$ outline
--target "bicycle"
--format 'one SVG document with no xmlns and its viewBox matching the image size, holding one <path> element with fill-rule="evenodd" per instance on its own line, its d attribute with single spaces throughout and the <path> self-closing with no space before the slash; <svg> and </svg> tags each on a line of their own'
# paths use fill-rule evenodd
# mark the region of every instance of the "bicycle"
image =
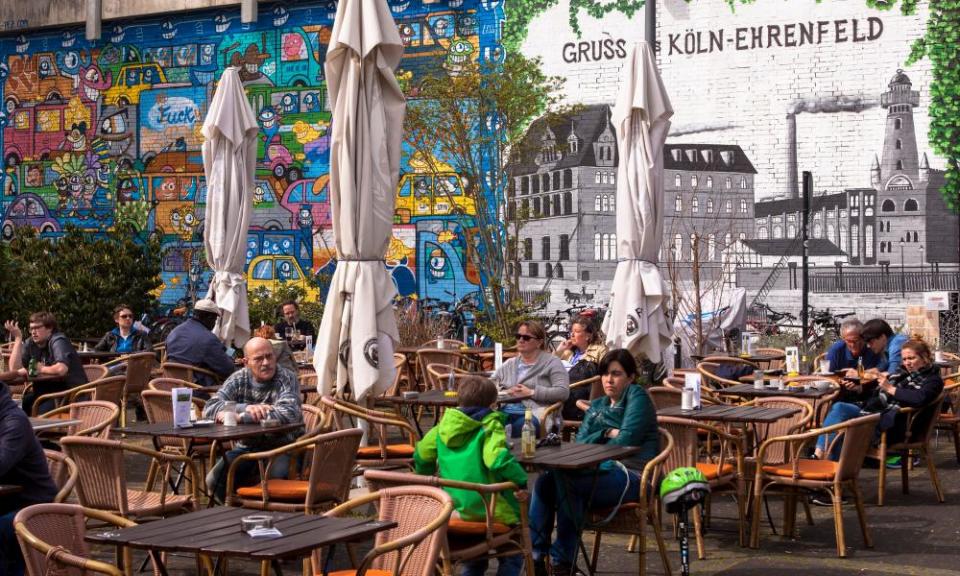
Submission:
<svg viewBox="0 0 960 576">
<path fill-rule="evenodd" d="M 838 314 L 832 314 L 829 307 L 819 311 L 811 306 L 809 316 L 809 327 L 804 341 L 808 350 L 820 350 L 825 348 L 840 338 L 840 326 L 843 319 L 854 315 L 854 312 L 849 312 Z"/>
<path fill-rule="evenodd" d="M 788 312 L 778 312 L 770 308 L 769 305 L 761 303 L 753 307 L 748 314 L 748 318 L 747 323 L 749 331 L 757 333 L 764 336 L 770 336 L 783 333 L 783 328 L 792 327 L 798 327 L 796 316 Z M 757 314 L 759 311 L 759 315 L 755 316 L 751 319 L 750 314 Z"/>
</svg>

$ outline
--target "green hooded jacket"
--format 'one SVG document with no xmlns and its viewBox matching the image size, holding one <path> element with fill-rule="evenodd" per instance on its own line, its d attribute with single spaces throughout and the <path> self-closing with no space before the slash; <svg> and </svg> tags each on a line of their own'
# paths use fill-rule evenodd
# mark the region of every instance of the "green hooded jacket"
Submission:
<svg viewBox="0 0 960 576">
<path fill-rule="evenodd" d="M 488 484 L 509 481 L 521 488 L 526 486 L 527 474 L 508 449 L 504 431 L 505 415 L 499 412 L 491 412 L 478 421 L 458 409 L 451 408 L 445 412 L 439 424 L 430 430 L 418 444 L 414 455 L 415 469 L 418 474 L 433 475 L 438 473 L 441 478 L 475 483 Z M 486 511 L 483 500 L 479 494 L 473 491 L 453 488 L 443 488 L 453 500 L 462 520 L 483 522 L 486 518 Z M 497 498 L 494 521 L 513 526 L 519 522 L 519 504 L 512 492 L 502 492 Z"/>
</svg>

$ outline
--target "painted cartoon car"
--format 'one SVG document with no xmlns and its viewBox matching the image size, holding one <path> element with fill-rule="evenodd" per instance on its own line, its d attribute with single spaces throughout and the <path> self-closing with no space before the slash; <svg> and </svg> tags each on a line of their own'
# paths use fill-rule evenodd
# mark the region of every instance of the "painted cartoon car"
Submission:
<svg viewBox="0 0 960 576">
<path fill-rule="evenodd" d="M 305 179 L 296 181 L 289 185 L 281 197 L 281 205 L 294 215 L 294 226 L 300 228 L 310 227 L 314 231 L 331 226 L 331 218 L 329 198 L 327 187 L 330 176 L 326 175 L 315 179 Z"/>
<path fill-rule="evenodd" d="M 248 290 L 253 291 L 258 288 L 263 287 L 270 291 L 274 291 L 284 283 L 297 285 L 305 290 L 308 301 L 317 301 L 319 297 L 319 290 L 314 286 L 297 261 L 293 256 L 279 255 L 271 255 L 267 256 L 258 256 L 251 261 L 247 271 Z"/>
<path fill-rule="evenodd" d="M 27 226 L 34 228 L 41 233 L 53 233 L 61 231 L 59 222 L 53 217 L 48 208 L 41 198 L 35 194 L 27 193 L 18 196 L 7 208 L 0 232 L 3 240 L 9 240 L 13 237 L 16 227 Z"/>
<path fill-rule="evenodd" d="M 141 92 L 157 87 L 166 87 L 189 86 L 189 83 L 170 84 L 162 67 L 157 62 L 149 62 L 145 63 L 134 63 L 123 65 L 120 69 L 113 86 L 103 93 L 103 104 L 115 104 L 122 107 L 132 104 L 139 104 Z"/>
<path fill-rule="evenodd" d="M 275 188 L 269 181 L 257 179 L 255 183 L 253 198 L 253 209 L 250 223 L 251 227 L 274 231 L 289 229 L 293 219 L 290 211 L 277 201 Z"/>
</svg>

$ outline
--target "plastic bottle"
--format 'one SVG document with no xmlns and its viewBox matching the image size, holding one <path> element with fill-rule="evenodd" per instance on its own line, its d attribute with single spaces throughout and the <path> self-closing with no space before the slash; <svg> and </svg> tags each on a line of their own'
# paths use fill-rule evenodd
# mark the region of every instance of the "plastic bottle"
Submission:
<svg viewBox="0 0 960 576">
<path fill-rule="evenodd" d="M 536 447 L 536 434 L 533 422 L 532 411 L 528 408 L 525 412 L 524 424 L 521 431 L 521 453 L 524 458 L 531 458 L 535 455 Z"/>
</svg>

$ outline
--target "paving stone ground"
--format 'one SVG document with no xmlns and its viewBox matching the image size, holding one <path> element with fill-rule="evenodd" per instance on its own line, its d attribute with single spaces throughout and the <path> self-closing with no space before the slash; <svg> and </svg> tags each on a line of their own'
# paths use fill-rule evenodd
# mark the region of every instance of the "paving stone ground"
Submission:
<svg viewBox="0 0 960 576">
<path fill-rule="evenodd" d="M 814 525 L 807 525 L 800 510 L 796 538 L 787 538 L 773 534 L 769 523 L 763 522 L 760 549 L 754 550 L 738 546 L 736 532 L 736 507 L 727 495 L 715 498 L 711 528 L 705 535 L 706 559 L 699 560 L 692 556 L 691 574 L 726 576 L 788 576 L 897 575 L 955 576 L 960 573 L 960 471 L 952 444 L 947 436 L 941 435 L 934 456 L 946 497 L 945 504 L 938 504 L 925 465 L 911 471 L 910 495 L 901 494 L 900 471 L 889 471 L 886 506 L 875 506 L 878 469 L 863 469 L 860 483 L 868 502 L 866 513 L 875 542 L 873 550 L 864 548 L 853 506 L 844 506 L 844 522 L 849 557 L 842 559 L 836 556 L 832 518 L 829 508 L 812 507 Z M 602 540 L 599 571 L 603 575 L 631 575 L 638 573 L 638 554 L 626 552 L 627 537 L 605 535 Z M 197 573 L 192 557 L 171 557 L 168 562 L 171 576 L 186 576 Z M 652 537 L 648 537 L 647 574 L 664 574 Z M 679 575 L 679 555 L 677 543 L 672 537 L 671 523 L 666 521 L 664 527 L 674 572 Z M 253 575 L 259 573 L 259 567 L 251 562 L 230 561 L 230 575 Z M 131 474 L 138 483 L 145 477 L 146 463 L 133 459 L 128 465 Z M 770 509 L 779 534 L 781 525 L 781 502 L 771 498 Z M 284 563 L 284 574 L 300 574 L 299 562 Z M 336 563 L 346 568 L 346 555 L 341 551 Z M 592 534 L 584 536 L 588 550 L 592 543 Z M 98 555 L 109 558 L 107 550 L 99 550 Z M 495 563 L 487 574 L 495 575 Z"/>
</svg>

